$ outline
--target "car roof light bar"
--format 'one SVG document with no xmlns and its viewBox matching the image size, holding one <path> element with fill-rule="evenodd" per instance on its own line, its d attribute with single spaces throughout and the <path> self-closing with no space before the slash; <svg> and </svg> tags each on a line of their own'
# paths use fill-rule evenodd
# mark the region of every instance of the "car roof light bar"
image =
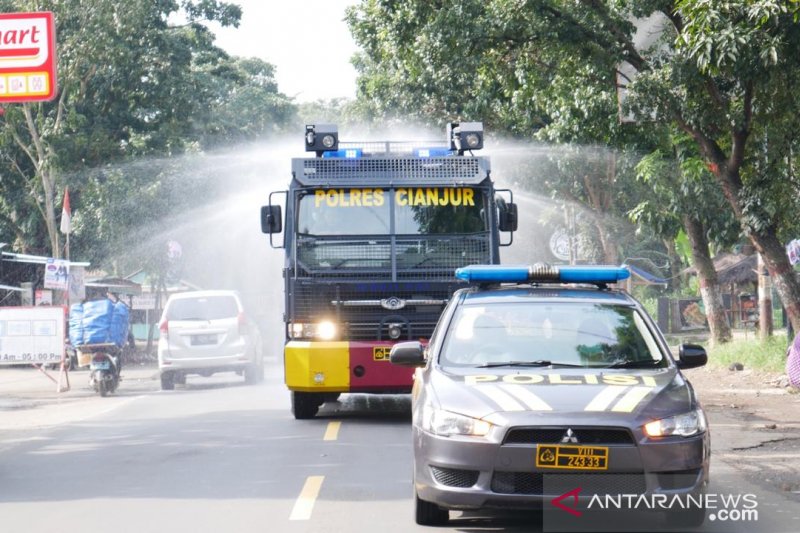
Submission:
<svg viewBox="0 0 800 533">
<path fill-rule="evenodd" d="M 631 274 L 625 265 L 620 266 L 608 265 L 573 265 L 553 266 L 540 264 L 530 266 L 524 265 L 513 266 L 499 265 L 474 265 L 456 269 L 456 278 L 470 282 L 487 283 L 518 283 L 522 282 L 547 283 L 579 283 L 603 285 L 609 283 L 613 283 L 627 279 Z"/>
</svg>

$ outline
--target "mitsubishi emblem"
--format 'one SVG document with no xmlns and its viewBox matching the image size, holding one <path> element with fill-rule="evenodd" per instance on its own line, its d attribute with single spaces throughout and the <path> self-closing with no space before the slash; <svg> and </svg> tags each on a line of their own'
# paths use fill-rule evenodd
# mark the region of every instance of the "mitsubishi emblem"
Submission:
<svg viewBox="0 0 800 533">
<path fill-rule="evenodd" d="M 569 443 L 576 444 L 579 442 L 572 429 L 568 428 L 564 435 L 561 439 L 560 443 Z"/>
</svg>

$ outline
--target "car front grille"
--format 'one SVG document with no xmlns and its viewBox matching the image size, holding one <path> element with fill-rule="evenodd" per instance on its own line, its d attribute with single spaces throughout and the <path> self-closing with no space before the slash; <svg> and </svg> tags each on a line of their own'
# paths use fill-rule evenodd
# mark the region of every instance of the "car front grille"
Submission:
<svg viewBox="0 0 800 533">
<path fill-rule="evenodd" d="M 472 487 L 478 480 L 479 471 L 447 468 L 431 466 L 431 470 L 434 478 L 440 484 L 452 487 L 465 488 Z"/>
<path fill-rule="evenodd" d="M 595 445 L 633 445 L 634 441 L 630 431 L 624 428 L 575 428 L 561 427 L 557 428 L 547 427 L 516 427 L 509 430 L 506 435 L 503 444 L 559 444 L 569 428 L 573 430 L 573 436 L 577 439 L 577 443 L 569 442 L 564 444 Z"/>
<path fill-rule="evenodd" d="M 549 496 L 562 494 L 566 492 L 581 487 L 581 496 L 590 495 L 643 494 L 646 490 L 646 483 L 643 473 L 614 473 L 548 474 L 533 472 L 495 472 L 491 486 L 493 492 L 501 494 L 517 494 Z"/>
</svg>

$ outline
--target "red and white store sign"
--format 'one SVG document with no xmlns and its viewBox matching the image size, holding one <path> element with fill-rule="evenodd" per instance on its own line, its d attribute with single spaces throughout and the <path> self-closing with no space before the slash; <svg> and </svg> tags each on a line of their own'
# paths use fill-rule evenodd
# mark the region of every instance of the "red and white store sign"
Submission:
<svg viewBox="0 0 800 533">
<path fill-rule="evenodd" d="M 52 12 L 38 12 L 34 13 L 8 13 L 0 14 L 0 103 L 52 100 L 56 93 L 56 66 L 54 17 Z"/>
</svg>

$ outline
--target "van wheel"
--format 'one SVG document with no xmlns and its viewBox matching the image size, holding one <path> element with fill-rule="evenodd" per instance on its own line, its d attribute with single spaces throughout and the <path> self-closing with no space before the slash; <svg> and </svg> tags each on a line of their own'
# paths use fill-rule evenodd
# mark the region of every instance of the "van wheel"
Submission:
<svg viewBox="0 0 800 533">
<path fill-rule="evenodd" d="M 246 367 L 244 371 L 245 384 L 252 385 L 258 383 L 263 380 L 263 368 L 256 364 L 251 364 Z M 261 379 L 259 379 L 259 371 L 261 374 Z"/>
<path fill-rule="evenodd" d="M 292 391 L 291 394 L 292 412 L 296 420 L 314 418 L 317 413 L 319 408 L 322 403 L 321 398 L 317 398 L 318 394 L 313 393 L 297 392 Z"/>
<path fill-rule="evenodd" d="M 170 372 L 164 372 L 160 374 L 161 388 L 163 390 L 173 390 L 175 385 L 174 380 L 174 375 Z"/>
<path fill-rule="evenodd" d="M 417 524 L 429 526 L 439 526 L 446 525 L 449 520 L 449 511 L 441 508 L 438 505 L 422 500 L 415 494 L 415 520 Z"/>
</svg>

